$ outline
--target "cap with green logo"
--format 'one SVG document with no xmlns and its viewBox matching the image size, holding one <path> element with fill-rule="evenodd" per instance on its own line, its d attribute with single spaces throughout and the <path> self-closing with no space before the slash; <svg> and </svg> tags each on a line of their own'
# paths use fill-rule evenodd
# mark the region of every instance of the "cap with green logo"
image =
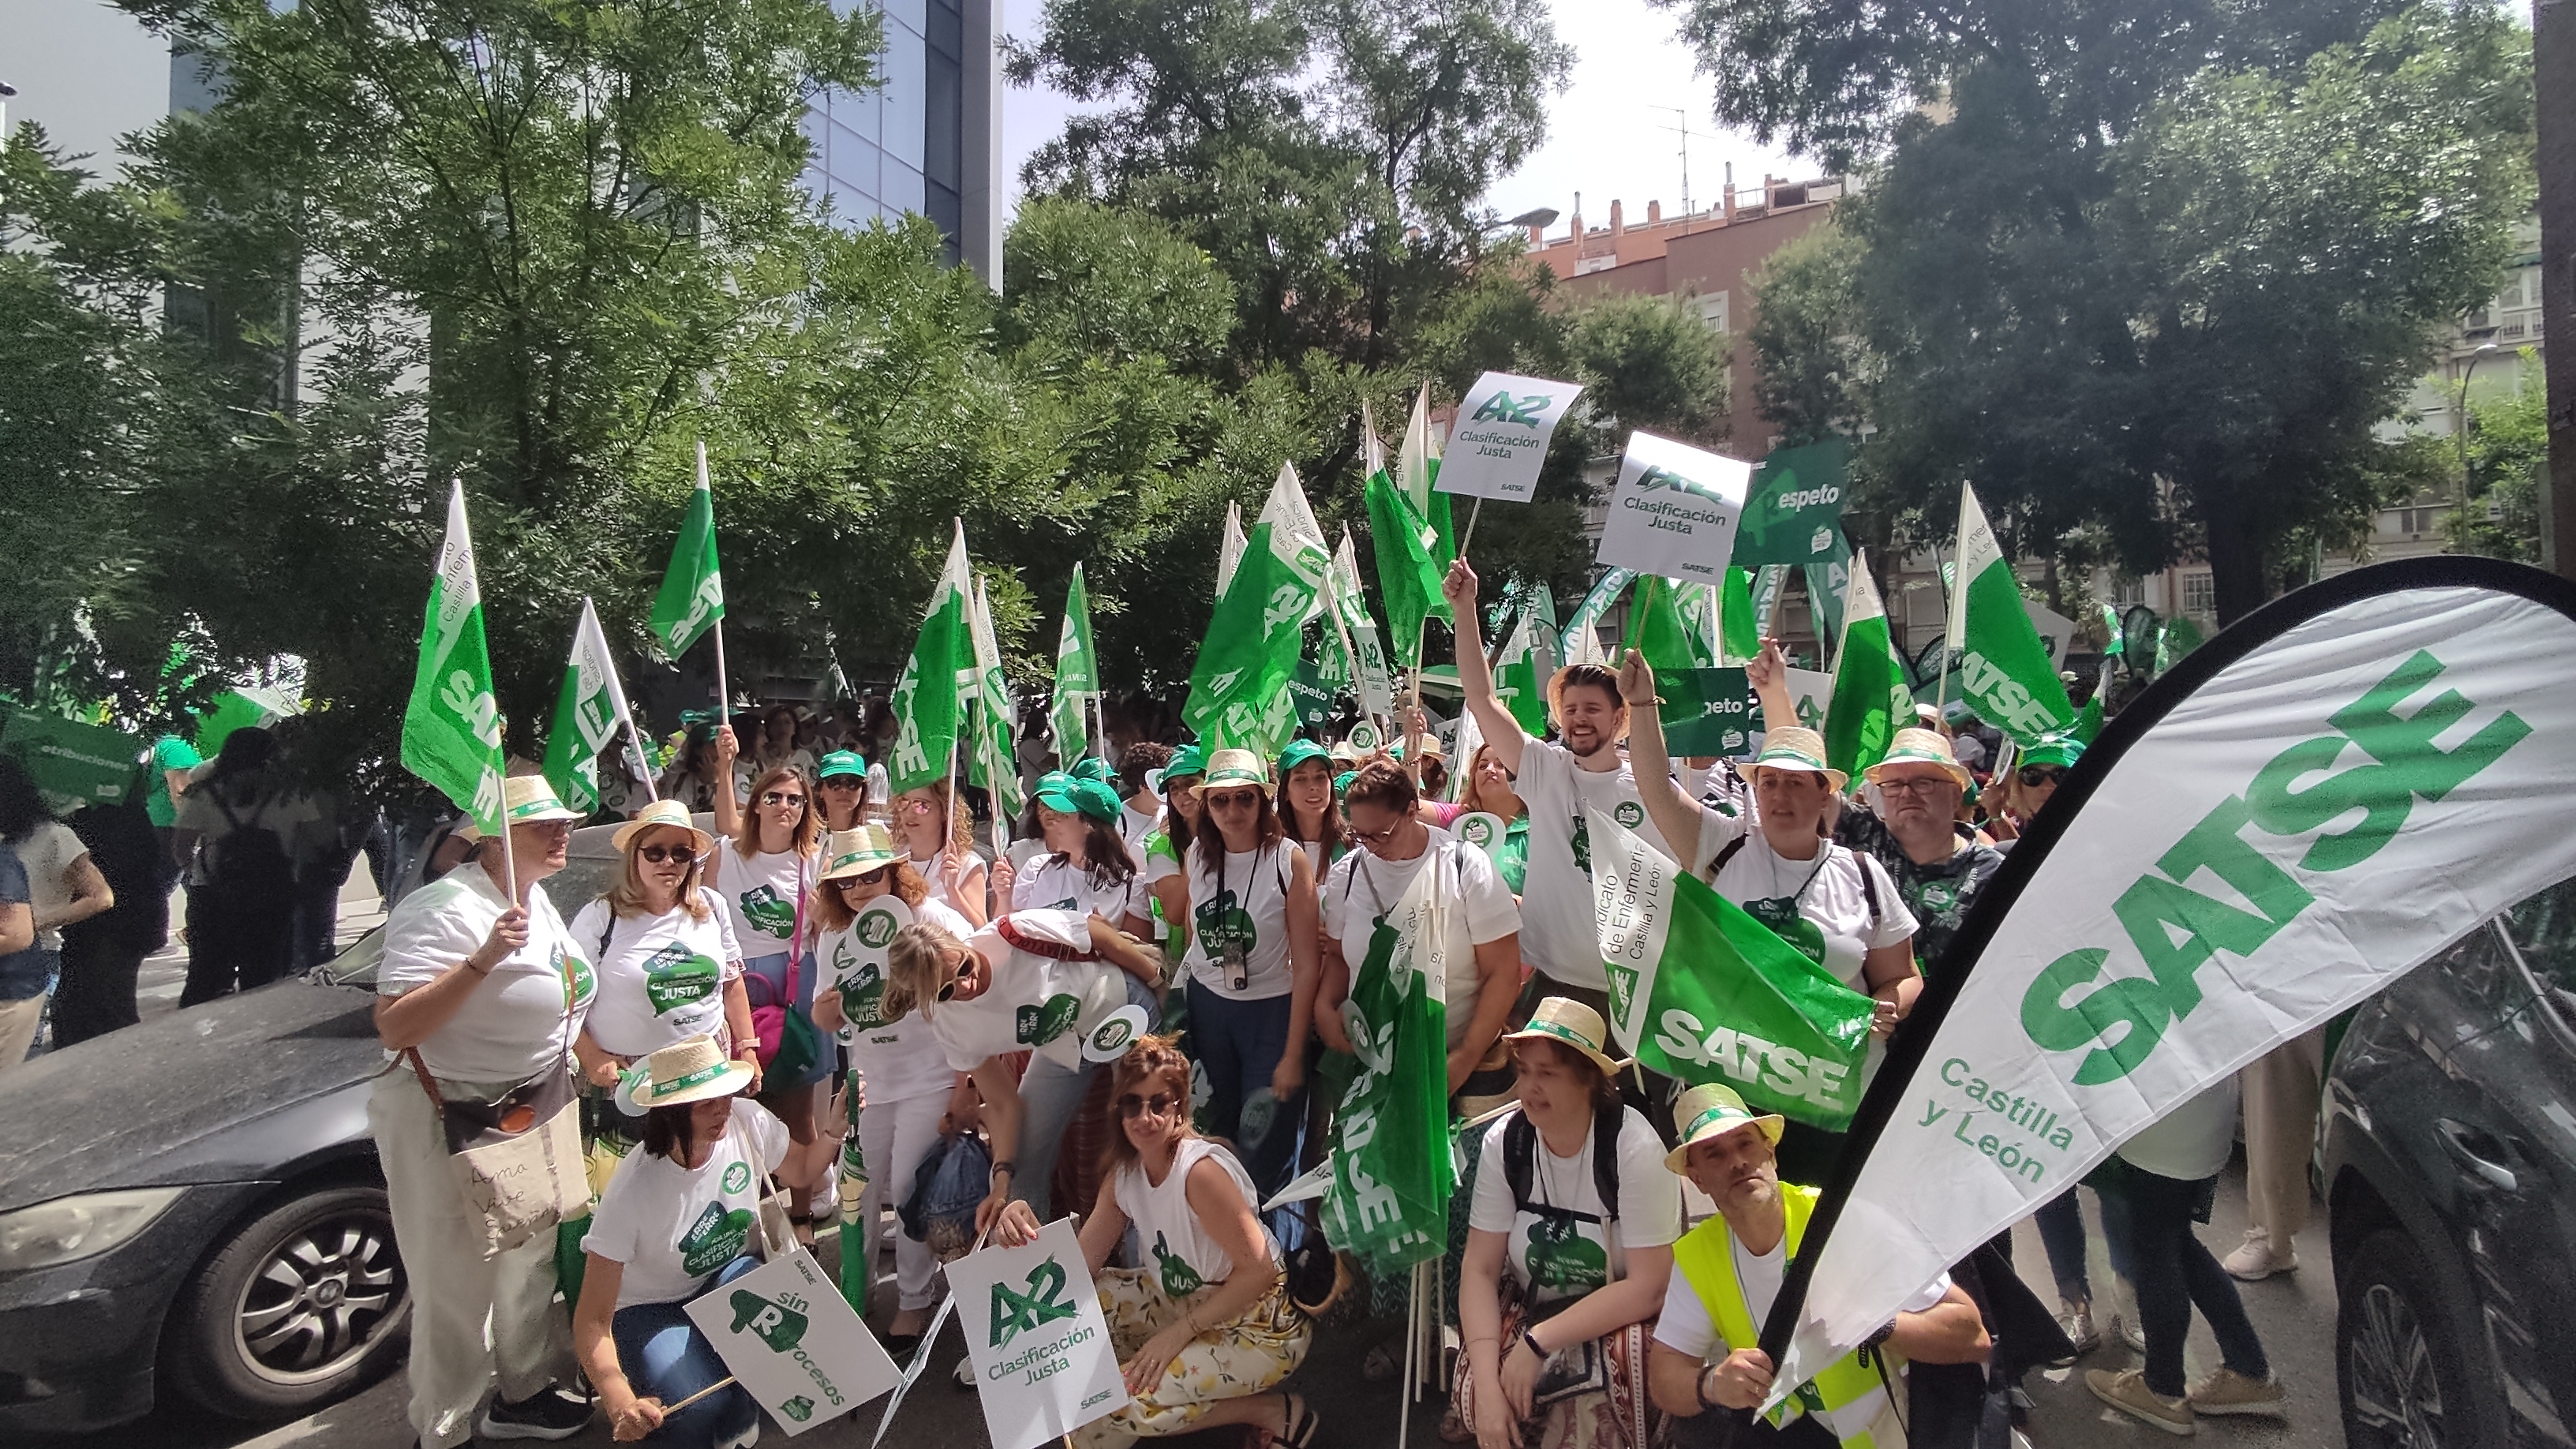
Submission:
<svg viewBox="0 0 2576 1449">
<path fill-rule="evenodd" d="M 855 776 L 864 779 L 868 771 L 868 765 L 863 756 L 854 751 L 840 750 L 825 754 L 820 761 L 817 770 L 818 780 L 844 776 Z"/>
</svg>

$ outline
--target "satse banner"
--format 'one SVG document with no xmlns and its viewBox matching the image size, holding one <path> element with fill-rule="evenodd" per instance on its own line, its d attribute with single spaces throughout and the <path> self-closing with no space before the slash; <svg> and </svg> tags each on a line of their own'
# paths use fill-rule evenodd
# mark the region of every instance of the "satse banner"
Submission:
<svg viewBox="0 0 2576 1449">
<path fill-rule="evenodd" d="M 1629 437 L 1597 556 L 1599 563 L 1672 579 L 1722 584 L 1743 510 L 1752 465 L 1640 431 Z"/>
<path fill-rule="evenodd" d="M 1789 1341 L 1775 1399 L 1869 1336 L 1906 1298 L 1978 1244 L 2069 1188 L 2128 1137 L 2279 1043 L 2360 1002 L 2513 902 L 2576 872 L 2576 838 L 2563 819 L 2576 775 L 2576 587 L 2532 569 L 2483 559 L 2440 558 L 2376 565 L 2300 590 L 2220 634 L 2113 720 L 1988 887 L 1868 1092 L 1840 1170 L 1763 1336 L 1770 1349 Z"/>
<path fill-rule="evenodd" d="M 1582 388 L 1577 384 L 1487 371 L 1462 401 L 1433 485 L 1440 492 L 1528 503 L 1531 498 L 1553 430 Z"/>
<path fill-rule="evenodd" d="M 689 1302 L 685 1310 L 744 1388 L 793 1436 L 831 1420 L 895 1388 L 901 1372 L 810 1254 L 800 1248 Z"/>
<path fill-rule="evenodd" d="M 1015 1250 L 988 1246 L 948 1266 L 947 1274 L 960 1316 L 993 1449 L 1030 1449 L 1113 1412 L 1130 1402 L 1095 1287 L 1069 1218 L 1048 1224 L 1035 1242 Z"/>
</svg>

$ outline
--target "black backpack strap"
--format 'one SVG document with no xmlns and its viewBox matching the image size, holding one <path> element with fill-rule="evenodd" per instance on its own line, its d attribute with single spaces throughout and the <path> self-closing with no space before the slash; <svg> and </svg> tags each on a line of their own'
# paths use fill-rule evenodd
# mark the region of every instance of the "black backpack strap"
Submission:
<svg viewBox="0 0 2576 1449">
<path fill-rule="evenodd" d="M 1865 853 L 1854 851 L 1853 855 L 1859 872 L 1862 889 L 1869 912 L 1870 925 L 1874 934 L 1882 915 L 1870 859 Z M 1830 844 L 1827 848 L 1844 848 Z"/>
<path fill-rule="evenodd" d="M 1516 1212 L 1529 1212 L 1533 1206 L 1531 1191 L 1535 1174 L 1537 1145 L 1535 1128 L 1524 1113 L 1516 1107 L 1505 1120 L 1502 1142 L 1503 1167 Z"/>
<path fill-rule="evenodd" d="M 1618 1147 L 1626 1110 L 1624 1101 L 1614 1099 L 1596 1106 L 1594 1126 L 1592 1164 L 1595 1189 L 1602 1203 L 1604 1221 L 1618 1220 L 1620 1176 Z"/>
<path fill-rule="evenodd" d="M 1740 834 L 1727 843 L 1713 859 L 1708 870 L 1708 878 L 1712 881 L 1743 848 L 1747 837 Z"/>
</svg>

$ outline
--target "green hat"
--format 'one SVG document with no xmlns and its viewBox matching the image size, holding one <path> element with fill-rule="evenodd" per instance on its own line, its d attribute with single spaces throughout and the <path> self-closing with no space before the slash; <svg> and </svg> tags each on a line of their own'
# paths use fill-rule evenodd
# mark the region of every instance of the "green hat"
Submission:
<svg viewBox="0 0 2576 1449">
<path fill-rule="evenodd" d="M 2084 752 L 2084 744 L 2069 732 L 2053 732 L 2045 735 L 2022 751 L 2018 765 L 2049 765 L 2069 768 L 2078 761 Z"/>
<path fill-rule="evenodd" d="M 1250 785 L 1266 797 L 1273 793 L 1273 784 L 1268 771 L 1253 751 L 1240 749 L 1223 749 L 1215 753 L 1201 782 L 1191 788 L 1193 793 L 1203 799 L 1208 792 L 1234 786 Z"/>
<path fill-rule="evenodd" d="M 827 881 L 864 874 L 884 866 L 906 860 L 910 852 L 897 845 L 888 826 L 872 823 L 830 833 L 824 853 L 825 867 L 819 879 Z"/>
<path fill-rule="evenodd" d="M 1207 767 L 1206 753 L 1200 745 L 1193 743 L 1178 747 L 1164 766 L 1160 776 L 1164 792 L 1169 793 L 1174 780 L 1204 775 Z"/>
<path fill-rule="evenodd" d="M 1828 779 L 1833 790 L 1839 794 L 1849 781 L 1846 773 L 1828 766 L 1825 741 L 1815 731 L 1801 727 L 1783 727 L 1767 731 L 1763 751 L 1750 762 L 1749 771 L 1754 772 L 1769 768 L 1822 775 Z"/>
<path fill-rule="evenodd" d="M 1776 1114 L 1754 1114 L 1736 1091 L 1724 1085 L 1712 1083 L 1694 1087 L 1682 1094 L 1674 1103 L 1674 1119 L 1680 1135 L 1676 1146 L 1666 1155 L 1665 1164 L 1672 1173 L 1687 1176 L 1687 1153 L 1693 1145 L 1747 1125 L 1755 1126 L 1776 1146 L 1785 1126 L 1784 1118 Z"/>
<path fill-rule="evenodd" d="M 1034 792 L 1037 802 L 1061 813 L 1083 815 L 1102 821 L 1115 821 L 1125 807 L 1111 787 L 1094 780 L 1079 778 L 1061 771 L 1052 771 L 1041 777 Z"/>
<path fill-rule="evenodd" d="M 1345 794 L 1356 776 L 1356 770 L 1346 770 L 1334 777 L 1333 786 L 1336 795 Z"/>
<path fill-rule="evenodd" d="M 1879 781 L 1881 772 L 1892 766 L 1910 764 L 1927 764 L 1937 766 L 1959 783 L 1964 790 L 1973 783 L 1969 771 L 1958 762 L 1949 741 L 1935 730 L 1906 728 L 1896 731 L 1885 756 L 1862 771 L 1865 780 Z"/>
<path fill-rule="evenodd" d="M 1094 781 L 1114 788 L 1116 783 L 1115 773 L 1106 761 L 1096 756 L 1084 756 L 1074 762 L 1067 772 L 1079 779 Z"/>
<path fill-rule="evenodd" d="M 818 780 L 846 775 L 857 776 L 864 779 L 868 771 L 867 761 L 859 754 L 852 751 L 840 750 L 825 754 L 819 762 L 817 773 Z"/>
<path fill-rule="evenodd" d="M 1278 772 L 1280 779 L 1284 781 L 1288 774 L 1306 762 L 1318 760 L 1331 761 L 1332 757 L 1329 751 L 1310 740 L 1299 738 L 1291 741 L 1282 752 L 1278 761 Z"/>
</svg>

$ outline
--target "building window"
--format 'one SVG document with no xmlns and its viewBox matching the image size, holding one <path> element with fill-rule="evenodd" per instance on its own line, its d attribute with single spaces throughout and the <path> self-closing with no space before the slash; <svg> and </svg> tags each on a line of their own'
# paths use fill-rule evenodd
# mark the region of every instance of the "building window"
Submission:
<svg viewBox="0 0 2576 1449">
<path fill-rule="evenodd" d="M 2214 576 L 2207 570 L 2194 570 L 2181 573 L 2182 613 L 2188 616 L 2206 617 L 2215 615 Z"/>
<path fill-rule="evenodd" d="M 1705 323 L 1713 330 L 1720 332 L 1730 332 L 1730 294 L 1724 290 L 1697 298 L 1700 313 Z"/>
</svg>

